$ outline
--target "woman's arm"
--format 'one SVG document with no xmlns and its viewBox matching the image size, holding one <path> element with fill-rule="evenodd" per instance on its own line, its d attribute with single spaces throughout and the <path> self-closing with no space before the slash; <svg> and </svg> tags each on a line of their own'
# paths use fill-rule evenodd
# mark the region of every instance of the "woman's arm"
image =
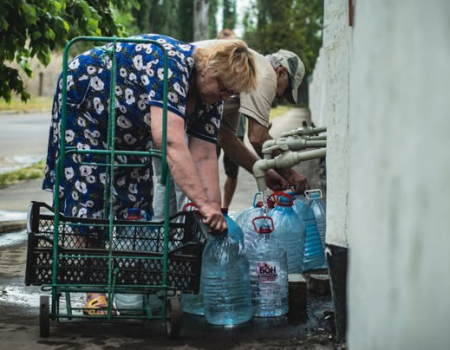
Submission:
<svg viewBox="0 0 450 350">
<path fill-rule="evenodd" d="M 222 231 L 226 229 L 226 222 L 220 210 L 220 193 L 218 180 L 217 159 L 216 160 L 216 170 L 217 176 L 213 176 L 208 180 L 200 178 L 199 174 L 205 174 L 211 172 L 211 167 L 210 160 L 205 162 L 204 156 L 198 149 L 199 145 L 194 146 L 193 153 L 195 156 L 195 162 L 186 144 L 184 134 L 184 120 L 180 117 L 171 112 L 167 112 L 167 161 L 170 168 L 171 174 L 177 184 L 181 189 L 195 204 L 204 218 L 204 222 L 213 230 Z M 158 148 L 162 149 L 162 111 L 161 107 L 151 106 L 151 125 L 153 140 Z M 215 148 L 204 152 L 210 152 L 215 156 Z M 217 202 L 216 195 L 219 198 Z"/>
<path fill-rule="evenodd" d="M 217 152 L 215 144 L 203 140 L 190 135 L 189 147 L 199 178 L 210 203 L 220 210 L 221 206 L 221 198 L 219 182 L 219 176 Z"/>
</svg>

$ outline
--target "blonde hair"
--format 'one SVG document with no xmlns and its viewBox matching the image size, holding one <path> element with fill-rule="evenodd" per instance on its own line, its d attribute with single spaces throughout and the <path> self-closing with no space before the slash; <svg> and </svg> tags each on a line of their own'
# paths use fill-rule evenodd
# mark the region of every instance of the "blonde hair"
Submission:
<svg viewBox="0 0 450 350">
<path fill-rule="evenodd" d="M 213 70 L 212 76 L 216 77 L 230 89 L 237 93 L 244 92 L 250 92 L 256 87 L 257 73 L 255 61 L 253 55 L 247 46 L 242 40 L 234 39 L 230 40 L 218 40 L 213 44 L 208 47 L 201 48 L 197 47 L 194 53 L 195 65 L 198 72 L 206 67 Z"/>
</svg>

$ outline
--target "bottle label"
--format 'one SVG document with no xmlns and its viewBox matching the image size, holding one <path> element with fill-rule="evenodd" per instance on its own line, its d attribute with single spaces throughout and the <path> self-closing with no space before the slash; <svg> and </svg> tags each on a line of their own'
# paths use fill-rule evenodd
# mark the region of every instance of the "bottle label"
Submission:
<svg viewBox="0 0 450 350">
<path fill-rule="evenodd" d="M 257 271 L 256 271 L 259 283 L 272 283 L 276 282 L 279 278 L 280 267 L 279 262 L 273 261 L 269 261 L 265 262 L 258 262 L 257 267 Z"/>
</svg>

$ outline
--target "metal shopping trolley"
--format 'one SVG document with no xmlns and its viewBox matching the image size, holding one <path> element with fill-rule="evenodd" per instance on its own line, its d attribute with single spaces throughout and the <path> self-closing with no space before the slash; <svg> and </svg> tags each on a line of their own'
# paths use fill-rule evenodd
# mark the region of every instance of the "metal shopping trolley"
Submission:
<svg viewBox="0 0 450 350">
<path fill-rule="evenodd" d="M 164 322 L 167 334 L 171 337 L 178 337 L 181 326 L 181 314 L 180 293 L 197 293 L 199 289 L 202 253 L 205 241 L 200 220 L 193 212 L 183 212 L 168 218 L 170 174 L 166 163 L 167 103 L 167 54 L 164 59 L 163 145 L 162 150 L 134 151 L 116 150 L 115 145 L 115 108 L 116 44 L 120 42 L 132 42 L 159 45 L 165 53 L 163 45 L 149 39 L 128 39 L 96 37 L 78 37 L 69 42 L 64 51 L 63 62 L 63 77 L 61 135 L 65 135 L 65 121 L 67 97 L 67 73 L 69 48 L 77 41 L 111 43 L 105 46 L 105 53 L 111 61 L 111 78 L 109 106 L 108 141 L 103 149 L 88 150 L 66 147 L 66 138 L 62 136 L 55 174 L 55 188 L 58 189 L 64 173 L 64 158 L 74 154 L 94 154 L 103 156 L 105 163 L 88 163 L 108 167 L 104 198 L 104 219 L 68 217 L 59 212 L 60 200 L 58 191 L 54 191 L 54 207 L 38 202 L 31 202 L 28 218 L 28 246 L 25 281 L 27 285 L 39 285 L 45 294 L 40 296 L 40 335 L 47 338 L 50 333 L 50 321 L 124 322 L 139 320 L 159 319 Z M 114 168 L 121 165 L 114 161 L 116 157 L 125 154 L 144 159 L 133 166 L 151 166 L 151 157 L 161 158 L 162 168 L 161 181 L 166 184 L 165 203 L 165 219 L 161 222 L 118 220 L 113 211 L 113 190 Z M 105 293 L 110 301 L 104 315 L 89 316 L 84 314 L 82 305 L 77 305 L 76 294 Z M 142 308 L 131 312 L 115 312 L 112 301 L 117 294 L 142 294 Z M 80 245 L 80 232 L 87 228 L 96 233 L 89 236 L 89 244 Z M 162 305 L 157 311 L 150 305 L 149 296 L 156 297 Z"/>
</svg>

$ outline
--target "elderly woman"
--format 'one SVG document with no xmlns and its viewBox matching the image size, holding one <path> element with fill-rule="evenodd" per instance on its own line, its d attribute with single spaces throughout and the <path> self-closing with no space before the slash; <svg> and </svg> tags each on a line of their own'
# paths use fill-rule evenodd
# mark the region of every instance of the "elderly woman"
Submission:
<svg viewBox="0 0 450 350">
<path fill-rule="evenodd" d="M 220 210 L 220 193 L 216 149 L 217 137 L 221 118 L 223 101 L 235 94 L 251 91 L 256 86 L 256 70 L 253 57 L 245 43 L 239 40 L 221 41 L 207 48 L 198 48 L 192 44 L 187 44 L 170 37 L 152 34 L 133 37 L 140 39 L 152 39 L 163 45 L 168 55 L 169 68 L 168 73 L 167 128 L 167 160 L 172 176 L 182 190 L 195 204 L 211 229 L 220 231 L 226 229 L 226 222 Z M 145 151 L 154 146 L 162 148 L 163 98 L 163 52 L 157 44 L 127 43 L 116 43 L 117 80 L 115 92 L 116 102 L 115 148 L 121 150 Z M 111 61 L 104 48 L 95 48 L 80 55 L 70 62 L 67 82 L 66 139 L 67 145 L 83 149 L 103 149 L 107 139 L 109 88 L 111 76 Z M 99 164 L 105 161 L 104 156 L 72 154 L 66 157 L 60 189 L 61 212 L 68 216 L 102 218 L 104 208 L 103 193 L 109 170 L 102 165 L 84 165 L 90 162 Z M 153 192 L 152 165 L 143 167 L 115 167 L 113 187 L 115 215 L 122 217 L 129 208 L 139 208 L 151 214 Z M 50 130 L 47 164 L 43 188 L 54 191 L 55 175 L 55 164 L 59 150 L 62 92 L 62 79 L 60 79 L 54 101 L 52 123 Z M 88 307 L 106 307 L 106 301 L 103 295 L 88 295 Z M 116 162 L 124 164 L 137 164 L 133 156 L 117 156 Z M 189 145 L 185 141 L 185 132 L 189 133 Z"/>
</svg>

